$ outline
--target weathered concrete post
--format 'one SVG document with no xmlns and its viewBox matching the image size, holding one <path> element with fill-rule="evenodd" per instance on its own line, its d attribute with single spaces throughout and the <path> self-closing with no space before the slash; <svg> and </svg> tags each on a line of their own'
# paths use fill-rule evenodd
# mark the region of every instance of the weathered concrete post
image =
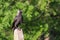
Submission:
<svg viewBox="0 0 60 40">
<path fill-rule="evenodd" d="M 22 29 L 16 28 L 14 31 L 14 40 L 24 40 L 24 38 Z"/>
</svg>

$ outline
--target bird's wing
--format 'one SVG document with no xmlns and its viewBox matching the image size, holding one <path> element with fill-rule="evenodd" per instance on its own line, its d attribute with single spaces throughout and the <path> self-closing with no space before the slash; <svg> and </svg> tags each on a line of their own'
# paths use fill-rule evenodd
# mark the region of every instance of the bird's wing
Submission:
<svg viewBox="0 0 60 40">
<path fill-rule="evenodd" d="M 15 24 L 15 22 L 18 20 L 15 18 L 12 24 L 12 28 L 14 28 Z"/>
</svg>

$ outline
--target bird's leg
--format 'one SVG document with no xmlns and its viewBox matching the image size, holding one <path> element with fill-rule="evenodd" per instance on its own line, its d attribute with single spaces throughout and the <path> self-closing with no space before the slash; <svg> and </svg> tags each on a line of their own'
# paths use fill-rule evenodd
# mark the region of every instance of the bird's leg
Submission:
<svg viewBox="0 0 60 40">
<path fill-rule="evenodd" d="M 15 25 L 15 29 L 19 26 Z"/>
<path fill-rule="evenodd" d="M 14 26 L 12 30 L 14 30 L 18 27 L 17 26 L 15 23 Z"/>
</svg>

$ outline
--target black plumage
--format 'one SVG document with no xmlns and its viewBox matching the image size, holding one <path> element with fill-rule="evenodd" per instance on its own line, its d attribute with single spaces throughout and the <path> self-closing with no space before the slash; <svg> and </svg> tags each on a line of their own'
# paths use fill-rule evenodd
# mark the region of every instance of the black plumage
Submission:
<svg viewBox="0 0 60 40">
<path fill-rule="evenodd" d="M 12 24 L 12 28 L 13 30 L 19 27 L 17 26 L 20 24 L 21 24 L 23 19 L 22 14 L 22 10 L 18 10 L 18 12 Z"/>
</svg>

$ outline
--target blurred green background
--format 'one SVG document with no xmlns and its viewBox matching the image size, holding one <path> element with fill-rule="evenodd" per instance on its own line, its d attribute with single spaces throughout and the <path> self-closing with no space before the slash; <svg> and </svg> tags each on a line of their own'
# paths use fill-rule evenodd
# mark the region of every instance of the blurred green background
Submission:
<svg viewBox="0 0 60 40">
<path fill-rule="evenodd" d="M 12 23 L 17 13 L 18 8 L 19 9 L 22 9 L 23 13 L 22 12 L 24 24 L 23 22 L 22 25 L 18 26 L 23 29 L 24 35 L 24 39 L 27 40 L 44 40 L 45 37 L 50 37 L 50 40 L 60 40 L 60 0 L 0 0 L 0 40 L 13 40 L 13 32 L 11 28 Z"/>
</svg>

